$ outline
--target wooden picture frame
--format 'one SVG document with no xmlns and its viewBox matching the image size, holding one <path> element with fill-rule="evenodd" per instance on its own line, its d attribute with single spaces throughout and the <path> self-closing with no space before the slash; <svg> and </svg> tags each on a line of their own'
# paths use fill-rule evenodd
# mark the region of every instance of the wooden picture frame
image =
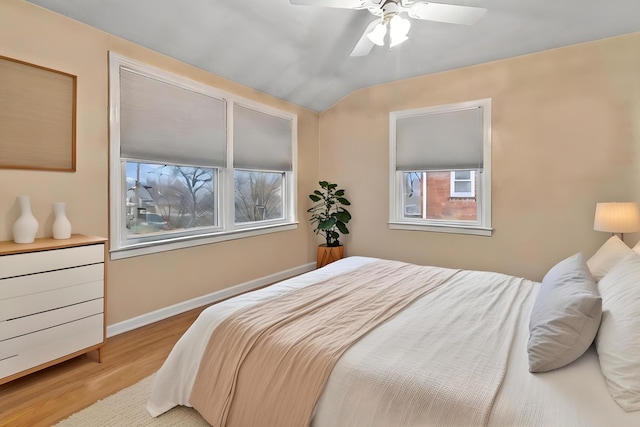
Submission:
<svg viewBox="0 0 640 427">
<path fill-rule="evenodd" d="M 0 55 L 0 168 L 76 172 L 76 104 L 77 76 L 6 57 Z"/>
</svg>

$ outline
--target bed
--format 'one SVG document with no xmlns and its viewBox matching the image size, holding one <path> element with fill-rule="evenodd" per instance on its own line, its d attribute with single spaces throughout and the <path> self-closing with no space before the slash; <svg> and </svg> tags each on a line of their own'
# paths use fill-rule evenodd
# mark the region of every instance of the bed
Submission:
<svg viewBox="0 0 640 427">
<path fill-rule="evenodd" d="M 157 374 L 147 411 L 156 418 L 177 405 L 193 406 L 203 414 L 224 400 L 224 413 L 204 416 L 213 425 L 245 426 L 252 425 L 310 425 L 316 427 L 354 426 L 564 426 L 640 426 L 640 411 L 623 409 L 610 392 L 610 385 L 603 375 L 596 346 L 589 341 L 574 361 L 542 373 L 531 373 L 532 312 L 539 303 L 541 283 L 493 272 L 473 271 L 428 267 L 424 270 L 407 270 L 411 277 L 436 276 L 438 284 L 427 291 L 412 294 L 404 306 L 361 334 L 339 352 L 311 405 L 304 423 L 287 419 L 267 419 L 302 405 L 294 400 L 308 379 L 295 378 L 280 391 L 274 377 L 257 386 L 251 383 L 265 367 L 260 365 L 244 377 L 240 368 L 253 349 L 244 349 L 231 386 L 226 379 L 202 370 L 213 357 L 228 362 L 226 352 L 232 345 L 220 340 L 213 344 L 213 338 L 236 314 L 262 307 L 268 312 L 282 296 L 322 287 L 341 277 L 354 277 L 364 271 L 391 267 L 414 268 L 410 263 L 355 256 L 340 260 L 319 269 L 219 303 L 206 309 L 180 339 Z M 593 266 L 610 270 L 614 264 L 609 253 L 604 261 L 592 262 Z M 210 393 L 207 399 L 195 394 L 204 388 Z M 242 389 L 251 389 L 243 401 L 238 395 Z M 234 371 L 218 366 L 213 372 Z M 394 289 L 407 278 L 401 278 L 393 285 Z M 255 355 L 255 359 L 261 361 L 270 357 Z M 390 273 L 390 278 L 403 276 L 399 273 Z M 282 354 L 288 356 L 293 351 L 287 348 Z M 281 372 L 282 366 L 276 366 L 272 372 Z M 357 301 L 352 312 L 362 304 Z M 264 415 L 264 410 L 276 413 Z"/>
</svg>

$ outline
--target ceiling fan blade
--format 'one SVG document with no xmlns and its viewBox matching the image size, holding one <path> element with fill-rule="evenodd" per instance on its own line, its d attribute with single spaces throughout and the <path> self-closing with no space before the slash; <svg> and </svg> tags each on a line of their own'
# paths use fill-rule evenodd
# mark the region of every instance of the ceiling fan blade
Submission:
<svg viewBox="0 0 640 427">
<path fill-rule="evenodd" d="M 446 4 L 426 2 L 416 3 L 410 7 L 408 14 L 412 18 L 455 24 L 474 25 L 487 11 L 487 9 L 475 7 Z"/>
<path fill-rule="evenodd" d="M 374 19 L 366 28 L 361 37 L 355 46 L 350 55 L 351 57 L 358 56 L 365 56 L 369 54 L 375 44 L 367 37 L 368 35 L 380 21 L 380 19 Z"/>
<path fill-rule="evenodd" d="M 295 5 L 313 6 L 324 7 L 336 8 L 357 9 L 362 9 L 366 7 L 364 6 L 365 0 L 290 0 L 290 4 Z"/>
</svg>

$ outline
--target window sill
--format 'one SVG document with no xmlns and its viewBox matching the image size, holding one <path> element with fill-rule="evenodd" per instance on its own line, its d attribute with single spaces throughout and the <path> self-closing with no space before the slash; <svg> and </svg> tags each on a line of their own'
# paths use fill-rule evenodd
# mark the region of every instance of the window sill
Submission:
<svg viewBox="0 0 640 427">
<path fill-rule="evenodd" d="M 434 232 L 447 233 L 462 234 L 482 236 L 492 236 L 493 229 L 489 227 L 475 226 L 448 225 L 421 224 L 411 223 L 389 222 L 389 229 L 396 230 L 408 230 L 415 231 Z"/>
<path fill-rule="evenodd" d="M 212 234 L 171 238 L 158 241 L 139 243 L 123 247 L 110 250 L 110 260 L 116 260 L 185 248 L 199 246 L 231 240 L 297 229 L 298 223 L 294 222 L 292 223 L 282 224 L 236 230 L 229 232 L 225 232 Z"/>
</svg>

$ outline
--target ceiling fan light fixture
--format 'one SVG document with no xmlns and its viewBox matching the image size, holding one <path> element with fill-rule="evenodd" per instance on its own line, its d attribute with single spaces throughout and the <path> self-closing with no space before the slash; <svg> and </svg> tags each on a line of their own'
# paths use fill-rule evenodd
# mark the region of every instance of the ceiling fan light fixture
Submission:
<svg viewBox="0 0 640 427">
<path fill-rule="evenodd" d="M 388 47 L 394 47 L 402 43 L 407 40 L 408 40 L 408 37 L 404 36 L 397 36 L 395 37 L 391 36 L 390 46 Z"/>
<path fill-rule="evenodd" d="M 378 23 L 371 32 L 367 34 L 367 37 L 375 44 L 379 46 L 383 46 L 385 37 L 387 30 L 386 25 L 382 22 Z"/>
<path fill-rule="evenodd" d="M 361 10 L 366 10 L 378 18 L 371 21 L 362 33 L 350 55 L 358 57 L 368 55 L 375 45 L 382 46 L 387 45 L 387 38 L 390 49 L 408 40 L 408 33 L 411 25 L 409 20 L 405 19 L 400 15 L 406 14 L 407 18 L 452 24 L 473 25 L 487 12 L 486 8 L 459 5 L 444 3 L 433 3 L 429 0 L 290 0 L 290 4 Z"/>
<path fill-rule="evenodd" d="M 409 39 L 407 36 L 411 25 L 409 20 L 403 18 L 399 15 L 394 15 L 391 19 L 389 23 L 390 29 L 390 47 L 396 46 Z"/>
</svg>

